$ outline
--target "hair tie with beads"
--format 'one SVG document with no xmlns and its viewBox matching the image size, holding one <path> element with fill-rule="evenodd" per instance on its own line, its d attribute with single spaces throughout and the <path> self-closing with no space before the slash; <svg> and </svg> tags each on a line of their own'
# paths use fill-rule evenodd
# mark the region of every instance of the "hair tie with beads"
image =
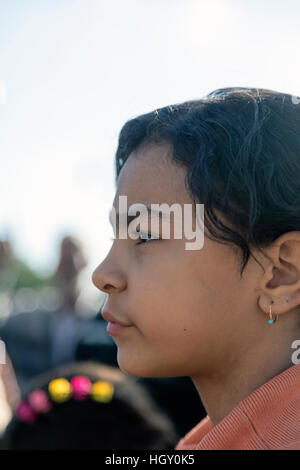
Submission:
<svg viewBox="0 0 300 470">
<path fill-rule="evenodd" d="M 47 413 L 53 408 L 53 403 L 62 403 L 73 399 L 76 401 L 84 401 L 91 399 L 96 402 L 108 403 L 112 400 L 114 393 L 114 388 L 113 384 L 107 381 L 98 381 L 92 384 L 89 378 L 85 376 L 75 376 L 70 381 L 65 378 L 58 378 L 50 381 L 48 387 L 48 394 L 45 390 L 37 389 L 31 392 L 26 399 L 20 402 L 16 410 L 16 415 L 19 420 L 28 423 L 32 423 L 36 421 L 39 415 Z"/>
</svg>

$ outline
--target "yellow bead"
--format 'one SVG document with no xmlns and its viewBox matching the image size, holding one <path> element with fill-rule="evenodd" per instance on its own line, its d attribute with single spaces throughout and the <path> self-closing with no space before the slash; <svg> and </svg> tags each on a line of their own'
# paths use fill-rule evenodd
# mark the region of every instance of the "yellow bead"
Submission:
<svg viewBox="0 0 300 470">
<path fill-rule="evenodd" d="M 71 385 L 70 385 L 69 381 L 63 378 L 57 378 L 59 379 L 55 379 L 50 382 L 48 388 L 51 398 L 54 402 L 61 403 L 66 401 L 70 399 L 72 391 Z"/>
<path fill-rule="evenodd" d="M 111 401 L 114 393 L 114 388 L 112 384 L 108 382 L 104 381 L 99 381 L 95 383 L 94 383 L 92 387 L 92 391 L 91 395 L 93 400 L 99 402 L 107 403 Z"/>
</svg>

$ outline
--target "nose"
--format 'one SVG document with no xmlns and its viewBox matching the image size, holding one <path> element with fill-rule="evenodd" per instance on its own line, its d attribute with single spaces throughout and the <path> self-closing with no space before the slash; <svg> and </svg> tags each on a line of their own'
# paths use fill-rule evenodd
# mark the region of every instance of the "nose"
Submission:
<svg viewBox="0 0 300 470">
<path fill-rule="evenodd" d="M 125 275 L 117 268 L 112 266 L 108 263 L 106 259 L 95 269 L 92 275 L 92 281 L 95 286 L 100 290 L 105 293 L 109 294 L 121 292 L 126 288 L 126 282 Z"/>
</svg>

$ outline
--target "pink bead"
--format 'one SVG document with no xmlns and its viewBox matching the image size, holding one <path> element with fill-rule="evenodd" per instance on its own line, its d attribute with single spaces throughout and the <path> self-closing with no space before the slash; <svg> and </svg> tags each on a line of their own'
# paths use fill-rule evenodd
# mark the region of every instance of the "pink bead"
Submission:
<svg viewBox="0 0 300 470">
<path fill-rule="evenodd" d="M 52 408 L 52 404 L 47 394 L 44 390 L 38 389 L 30 393 L 28 397 L 28 401 L 32 409 L 37 413 L 41 413 L 41 414 L 49 412 Z"/>
<path fill-rule="evenodd" d="M 91 381 L 86 377 L 82 376 L 78 376 L 73 378 L 70 382 L 72 387 L 72 395 L 74 399 L 78 401 L 82 401 L 88 399 L 90 394 L 91 386 Z"/>
<path fill-rule="evenodd" d="M 35 421 L 37 417 L 37 416 L 30 406 L 27 402 L 23 401 L 18 406 L 16 410 L 16 416 L 22 421 L 27 423 L 31 423 Z"/>
</svg>

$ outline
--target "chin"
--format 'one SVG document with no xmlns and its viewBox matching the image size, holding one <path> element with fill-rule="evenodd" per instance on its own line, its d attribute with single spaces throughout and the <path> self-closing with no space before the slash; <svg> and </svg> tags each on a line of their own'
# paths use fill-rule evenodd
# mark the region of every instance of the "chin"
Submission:
<svg viewBox="0 0 300 470">
<path fill-rule="evenodd" d="M 151 364 L 148 368 L 145 362 L 141 361 L 138 363 L 133 361 L 129 361 L 121 357 L 118 351 L 118 355 L 117 359 L 120 370 L 127 375 L 139 378 L 168 378 L 176 376 L 170 373 L 170 369 L 168 370 L 161 368 L 159 365 Z"/>
</svg>

